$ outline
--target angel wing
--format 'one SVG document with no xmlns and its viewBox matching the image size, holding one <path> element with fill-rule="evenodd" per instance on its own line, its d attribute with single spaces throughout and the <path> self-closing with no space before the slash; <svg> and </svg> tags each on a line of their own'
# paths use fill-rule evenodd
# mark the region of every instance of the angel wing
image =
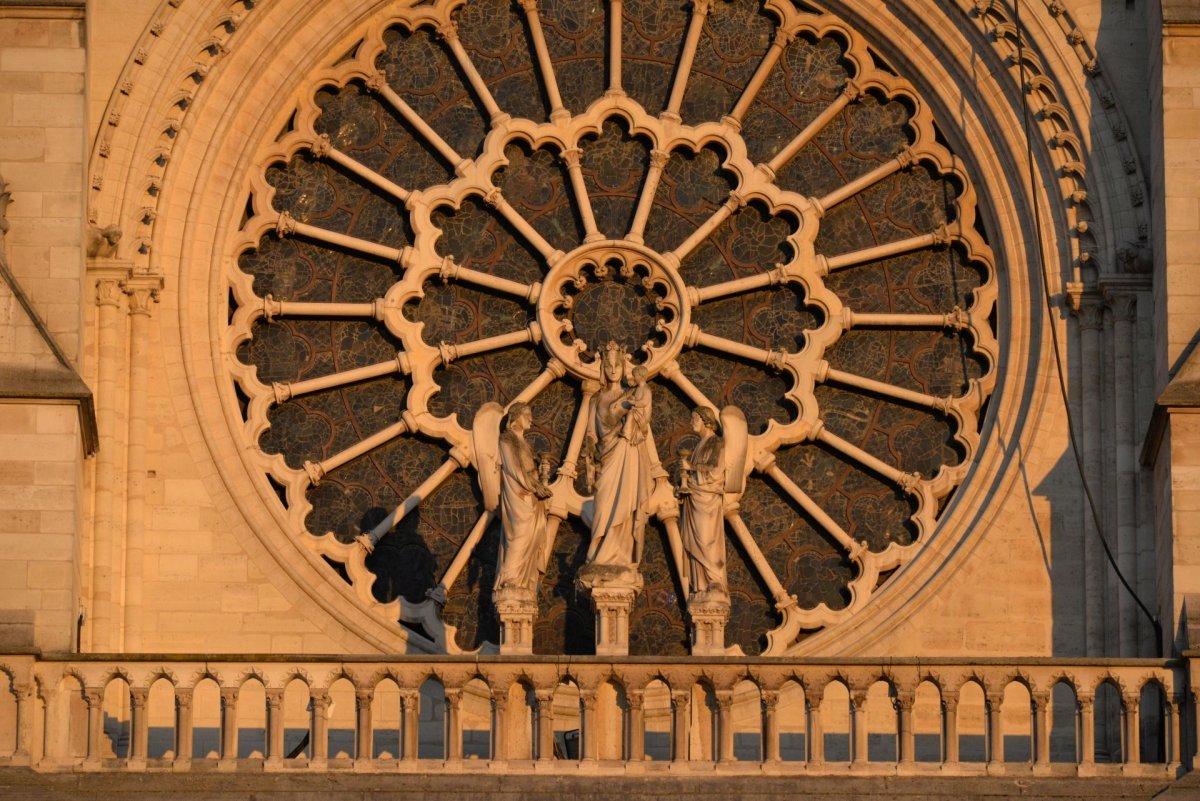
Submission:
<svg viewBox="0 0 1200 801">
<path fill-rule="evenodd" d="M 494 512 L 500 504 L 500 467 L 499 444 L 500 424 L 504 414 L 503 408 L 495 402 L 489 402 L 480 407 L 475 414 L 472 430 L 473 457 L 485 509 Z"/>
<path fill-rule="evenodd" d="M 725 493 L 740 495 L 745 491 L 746 472 L 745 468 L 748 444 L 748 426 L 744 413 L 736 406 L 725 406 L 720 413 L 721 427 L 723 442 L 723 454 L 726 480 Z"/>
</svg>

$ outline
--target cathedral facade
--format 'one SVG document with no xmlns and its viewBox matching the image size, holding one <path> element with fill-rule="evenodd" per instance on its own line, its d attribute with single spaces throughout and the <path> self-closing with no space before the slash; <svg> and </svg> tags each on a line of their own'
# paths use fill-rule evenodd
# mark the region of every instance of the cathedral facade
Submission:
<svg viewBox="0 0 1200 801">
<path fill-rule="evenodd" d="M 0 762 L 41 771 L 251 769 L 649 774 L 709 767 L 737 774 L 1099 775 L 1168 781 L 1189 770 L 1197 743 L 1191 660 L 1200 580 L 1200 280 L 1200 4 L 1190 0 L 838 0 L 395 0 L 391 2 L 99 0 L 0 5 Z"/>
</svg>

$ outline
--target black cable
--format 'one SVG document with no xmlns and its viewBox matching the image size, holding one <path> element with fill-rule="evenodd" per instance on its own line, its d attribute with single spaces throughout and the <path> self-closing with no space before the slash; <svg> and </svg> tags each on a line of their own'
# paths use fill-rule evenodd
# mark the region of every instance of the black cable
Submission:
<svg viewBox="0 0 1200 801">
<path fill-rule="evenodd" d="M 1067 420 L 1068 437 L 1098 538 L 1110 565 L 1122 585 L 1151 623 L 1155 632 L 1155 648 L 1160 657 L 1162 652 L 1162 628 L 1158 617 L 1152 613 L 1131 585 L 1118 566 L 1104 532 L 1087 476 L 1075 433 L 1075 425 L 1069 402 L 1061 351 L 1056 333 L 1051 329 L 1049 337 L 1052 343 L 1059 388 Z M 1017 56 L 1019 72 L 1019 82 L 1024 132 L 1027 148 L 1027 165 L 1037 248 L 1037 256 L 1044 299 L 1049 320 L 1053 325 L 1054 309 L 1044 251 L 1042 223 L 1035 178 L 1034 152 L 1032 142 L 1030 116 L 1026 87 L 1024 55 L 1024 31 L 1021 19 L 1021 0 L 1014 0 Z"/>
</svg>

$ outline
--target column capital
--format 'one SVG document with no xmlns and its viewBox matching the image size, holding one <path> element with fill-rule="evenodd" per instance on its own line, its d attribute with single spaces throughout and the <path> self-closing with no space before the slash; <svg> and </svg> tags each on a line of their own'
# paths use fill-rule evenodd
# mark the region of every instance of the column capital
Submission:
<svg viewBox="0 0 1200 801">
<path fill-rule="evenodd" d="M 644 708 L 644 690 L 626 690 L 626 700 L 630 710 L 640 710 Z"/>
<path fill-rule="evenodd" d="M 130 688 L 131 703 L 134 709 L 145 708 L 148 703 L 149 688 Z"/>
<path fill-rule="evenodd" d="M 97 707 L 103 702 L 104 692 L 104 688 L 86 688 L 83 693 L 83 697 L 86 704 L 89 708 Z"/>
<path fill-rule="evenodd" d="M 193 702 L 194 692 L 194 688 L 177 688 L 175 691 L 176 704 L 181 708 L 190 708 Z"/>
<path fill-rule="evenodd" d="M 780 698 L 780 691 L 776 690 L 764 690 L 761 694 L 763 707 L 768 710 L 773 710 L 777 708 Z"/>
<path fill-rule="evenodd" d="M 129 297 L 129 315 L 150 315 L 153 305 L 159 301 L 161 291 L 164 285 L 164 277 L 158 273 L 134 273 L 120 283 L 120 288 Z"/>
</svg>

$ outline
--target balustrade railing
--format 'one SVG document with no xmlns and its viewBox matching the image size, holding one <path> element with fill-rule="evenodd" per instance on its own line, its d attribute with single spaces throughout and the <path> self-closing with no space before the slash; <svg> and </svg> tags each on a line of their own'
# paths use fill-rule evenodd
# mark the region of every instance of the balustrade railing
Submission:
<svg viewBox="0 0 1200 801">
<path fill-rule="evenodd" d="M 0 765 L 30 765 L 39 770 L 233 770 L 259 766 L 265 770 L 630 772 L 712 770 L 740 773 L 869 773 L 969 775 L 983 773 L 1175 775 L 1191 748 L 1183 722 L 1196 706 L 1187 688 L 1189 660 L 835 660 L 551 657 L 361 657 L 141 655 L 0 655 Z"/>
</svg>

